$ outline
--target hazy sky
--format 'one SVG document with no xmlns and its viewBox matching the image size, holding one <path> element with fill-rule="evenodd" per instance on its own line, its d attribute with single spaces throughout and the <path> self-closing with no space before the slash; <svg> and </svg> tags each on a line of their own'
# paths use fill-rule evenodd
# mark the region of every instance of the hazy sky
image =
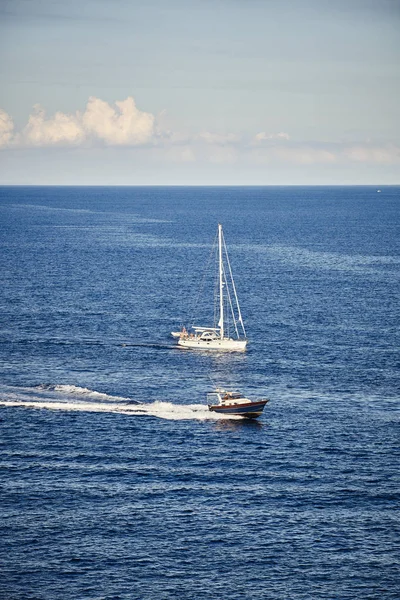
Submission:
<svg viewBox="0 0 400 600">
<path fill-rule="evenodd" d="M 0 183 L 31 184 L 381 184 L 400 183 L 400 0 L 0 0 Z"/>
</svg>

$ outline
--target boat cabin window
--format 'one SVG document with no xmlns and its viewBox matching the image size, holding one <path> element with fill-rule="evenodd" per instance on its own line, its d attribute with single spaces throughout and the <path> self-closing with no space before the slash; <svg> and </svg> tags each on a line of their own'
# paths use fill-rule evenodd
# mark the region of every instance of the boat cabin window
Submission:
<svg viewBox="0 0 400 600">
<path fill-rule="evenodd" d="M 205 340 L 214 340 L 216 337 L 215 333 L 210 331 L 204 331 L 200 337 L 200 339 Z"/>
<path fill-rule="evenodd" d="M 208 393 L 207 396 L 207 401 L 211 403 L 219 403 L 219 401 L 220 399 L 218 394 L 216 393 Z"/>
<path fill-rule="evenodd" d="M 224 396 L 222 397 L 226 400 L 233 399 L 238 399 L 242 398 L 242 395 L 240 393 L 236 392 L 225 392 Z"/>
</svg>

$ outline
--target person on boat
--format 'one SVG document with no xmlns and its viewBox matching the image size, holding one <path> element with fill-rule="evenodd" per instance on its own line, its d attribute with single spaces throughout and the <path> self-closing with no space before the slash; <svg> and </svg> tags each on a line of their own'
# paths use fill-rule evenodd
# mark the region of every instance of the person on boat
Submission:
<svg viewBox="0 0 400 600">
<path fill-rule="evenodd" d="M 181 338 L 185 338 L 188 337 L 187 331 L 185 327 L 183 326 L 180 336 Z"/>
</svg>

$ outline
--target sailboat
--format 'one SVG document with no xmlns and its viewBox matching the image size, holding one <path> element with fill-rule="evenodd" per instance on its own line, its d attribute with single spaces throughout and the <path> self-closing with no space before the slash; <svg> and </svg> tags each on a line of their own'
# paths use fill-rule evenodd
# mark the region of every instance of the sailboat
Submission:
<svg viewBox="0 0 400 600">
<path fill-rule="evenodd" d="M 192 326 L 188 331 L 184 326 L 180 332 L 172 332 L 172 336 L 178 339 L 178 346 L 194 350 L 229 351 L 245 351 L 247 343 L 246 334 L 231 268 L 221 224 L 218 224 L 218 281 L 217 292 L 219 311 L 217 326 L 210 327 L 204 326 Z M 234 327 L 236 337 L 230 337 L 227 320 L 229 313 Z"/>
</svg>

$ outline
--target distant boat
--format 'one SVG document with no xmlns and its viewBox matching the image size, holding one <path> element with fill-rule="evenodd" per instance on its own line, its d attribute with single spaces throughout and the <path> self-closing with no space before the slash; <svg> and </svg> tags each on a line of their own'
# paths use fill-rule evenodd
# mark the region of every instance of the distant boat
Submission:
<svg viewBox="0 0 400 600">
<path fill-rule="evenodd" d="M 378 188 L 377 193 L 381 193 L 381 190 L 379 189 Z"/>
<path fill-rule="evenodd" d="M 172 336 L 178 339 L 178 345 L 184 348 L 195 350 L 228 351 L 245 351 L 247 343 L 246 334 L 230 264 L 221 224 L 218 224 L 218 282 L 215 301 L 218 305 L 218 323 L 214 323 L 214 327 L 196 326 L 189 327 L 194 331 L 189 333 L 184 326 L 180 332 L 171 332 Z M 234 327 L 236 338 L 230 337 L 226 327 L 226 313 L 229 309 Z"/>
<path fill-rule="evenodd" d="M 218 388 L 215 391 L 207 393 L 207 401 L 209 410 L 224 415 L 233 415 L 242 416 L 248 418 L 256 418 L 261 415 L 265 406 L 269 401 L 269 399 L 256 400 L 254 401 L 244 397 L 240 392 L 231 392 Z"/>
</svg>

